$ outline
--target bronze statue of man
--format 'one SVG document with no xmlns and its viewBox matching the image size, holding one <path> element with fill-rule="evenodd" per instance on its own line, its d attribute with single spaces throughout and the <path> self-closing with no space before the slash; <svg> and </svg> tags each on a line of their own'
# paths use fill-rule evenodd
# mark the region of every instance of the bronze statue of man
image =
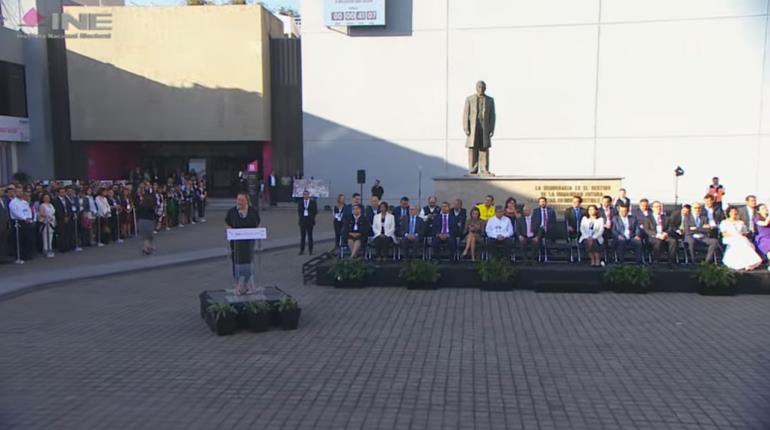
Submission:
<svg viewBox="0 0 770 430">
<path fill-rule="evenodd" d="M 476 86 L 476 94 L 466 97 L 463 115 L 463 127 L 467 137 L 466 143 L 469 153 L 469 174 L 490 175 L 489 168 L 489 152 L 495 125 L 495 108 L 493 98 L 485 95 L 486 85 L 484 81 L 477 81 Z"/>
</svg>

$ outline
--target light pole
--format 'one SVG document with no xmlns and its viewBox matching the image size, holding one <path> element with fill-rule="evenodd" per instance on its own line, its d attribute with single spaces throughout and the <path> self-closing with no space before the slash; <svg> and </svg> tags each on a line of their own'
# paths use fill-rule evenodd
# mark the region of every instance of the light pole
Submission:
<svg viewBox="0 0 770 430">
<path fill-rule="evenodd" d="M 421 196 L 421 190 L 422 166 L 418 164 L 418 194 L 417 207 L 418 205 L 418 208 L 422 201 Z"/>
</svg>

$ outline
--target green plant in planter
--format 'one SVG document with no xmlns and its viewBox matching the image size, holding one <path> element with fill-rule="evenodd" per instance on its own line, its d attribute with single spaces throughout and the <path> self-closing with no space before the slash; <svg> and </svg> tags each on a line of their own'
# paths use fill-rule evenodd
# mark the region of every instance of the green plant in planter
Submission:
<svg viewBox="0 0 770 430">
<path fill-rule="evenodd" d="M 514 280 L 516 273 L 510 263 L 502 259 L 496 258 L 491 258 L 488 260 L 479 262 L 476 268 L 479 276 L 482 282 L 481 289 L 489 291 L 508 291 L 512 290 L 514 286 L 512 281 Z"/>
<path fill-rule="evenodd" d="M 735 287 L 737 283 L 737 273 L 725 266 L 715 264 L 703 263 L 699 264 L 697 271 L 696 278 L 701 290 L 701 294 L 722 295 L 730 295 L 735 294 Z"/>
<path fill-rule="evenodd" d="M 212 331 L 219 335 L 229 335 L 235 332 L 238 327 L 238 319 L 237 321 L 238 310 L 232 305 L 225 303 L 211 303 L 206 308 L 207 316 L 206 320 Z"/>
<path fill-rule="evenodd" d="M 251 315 L 267 315 L 269 316 L 272 310 L 272 306 L 265 302 L 247 302 L 244 306 L 245 312 Z"/>
<path fill-rule="evenodd" d="M 285 297 L 275 305 L 280 315 L 280 325 L 285 330 L 292 330 L 297 329 L 301 312 L 298 302 L 293 298 L 289 297 Z"/>
<path fill-rule="evenodd" d="M 229 304 L 225 303 L 213 303 L 208 305 L 206 309 L 209 314 L 213 317 L 215 321 L 223 319 L 229 317 L 233 317 L 237 316 L 238 312 L 236 308 Z"/>
<path fill-rule="evenodd" d="M 299 304 L 298 304 L 297 300 L 291 297 L 285 297 L 279 301 L 276 305 L 279 312 L 285 312 L 295 310 L 299 308 Z"/>
<path fill-rule="evenodd" d="M 440 277 L 438 266 L 434 264 L 420 260 L 411 260 L 402 265 L 399 275 L 400 279 L 404 280 L 409 285 L 417 286 L 422 285 L 428 286 L 431 285 L 435 285 Z"/>
<path fill-rule="evenodd" d="M 248 302 L 244 304 L 243 311 L 245 314 L 246 319 L 245 324 L 252 332 L 262 332 L 268 330 L 271 323 L 273 306 L 265 302 Z"/>
<path fill-rule="evenodd" d="M 620 265 L 616 265 L 608 268 L 604 274 L 604 280 L 615 288 L 616 291 L 647 291 L 651 284 L 651 275 L 649 269 L 642 266 Z"/>
<path fill-rule="evenodd" d="M 362 286 L 372 269 L 361 261 L 353 259 L 343 260 L 342 259 L 335 262 L 335 264 L 330 268 L 329 272 L 334 278 L 336 285 L 341 286 L 351 285 Z"/>
<path fill-rule="evenodd" d="M 477 271 L 483 283 L 506 283 L 514 279 L 515 271 L 513 267 L 507 262 L 502 259 L 492 258 L 488 260 L 479 262 L 477 266 Z"/>
</svg>

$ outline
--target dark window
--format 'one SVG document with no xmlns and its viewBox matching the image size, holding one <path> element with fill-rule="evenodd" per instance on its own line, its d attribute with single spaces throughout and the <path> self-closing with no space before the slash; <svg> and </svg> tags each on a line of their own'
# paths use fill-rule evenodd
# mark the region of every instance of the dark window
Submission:
<svg viewBox="0 0 770 430">
<path fill-rule="evenodd" d="M 0 115 L 19 117 L 27 117 L 27 107 L 25 77 L 25 71 L 24 66 L 16 64 L 0 61 Z"/>
</svg>

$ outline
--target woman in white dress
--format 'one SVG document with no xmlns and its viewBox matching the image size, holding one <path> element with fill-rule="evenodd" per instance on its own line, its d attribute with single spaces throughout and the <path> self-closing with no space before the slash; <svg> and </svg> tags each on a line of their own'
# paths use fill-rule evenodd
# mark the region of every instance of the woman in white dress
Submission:
<svg viewBox="0 0 770 430">
<path fill-rule="evenodd" d="M 43 252 L 47 258 L 52 258 L 54 255 L 52 245 L 54 234 L 54 228 L 56 227 L 55 208 L 51 203 L 51 199 L 50 195 L 46 193 L 41 197 L 41 201 L 37 215 L 37 221 L 40 225 L 43 245 Z"/>
<path fill-rule="evenodd" d="M 580 228 L 581 236 L 578 243 L 584 244 L 586 250 L 591 260 L 591 267 L 601 267 L 601 247 L 604 241 L 603 237 L 604 229 L 604 224 L 599 215 L 598 208 L 594 205 L 589 205 L 587 215 L 582 218 L 580 224 Z"/>
<path fill-rule="evenodd" d="M 761 257 L 757 254 L 753 245 L 746 236 L 748 232 L 748 228 L 742 220 L 740 220 L 737 207 L 730 207 L 727 211 L 727 218 L 721 222 L 719 228 L 723 238 L 723 242 L 727 247 L 723 257 L 723 264 L 728 267 L 734 270 L 743 270 L 750 271 L 761 265 L 762 261 Z"/>
</svg>

